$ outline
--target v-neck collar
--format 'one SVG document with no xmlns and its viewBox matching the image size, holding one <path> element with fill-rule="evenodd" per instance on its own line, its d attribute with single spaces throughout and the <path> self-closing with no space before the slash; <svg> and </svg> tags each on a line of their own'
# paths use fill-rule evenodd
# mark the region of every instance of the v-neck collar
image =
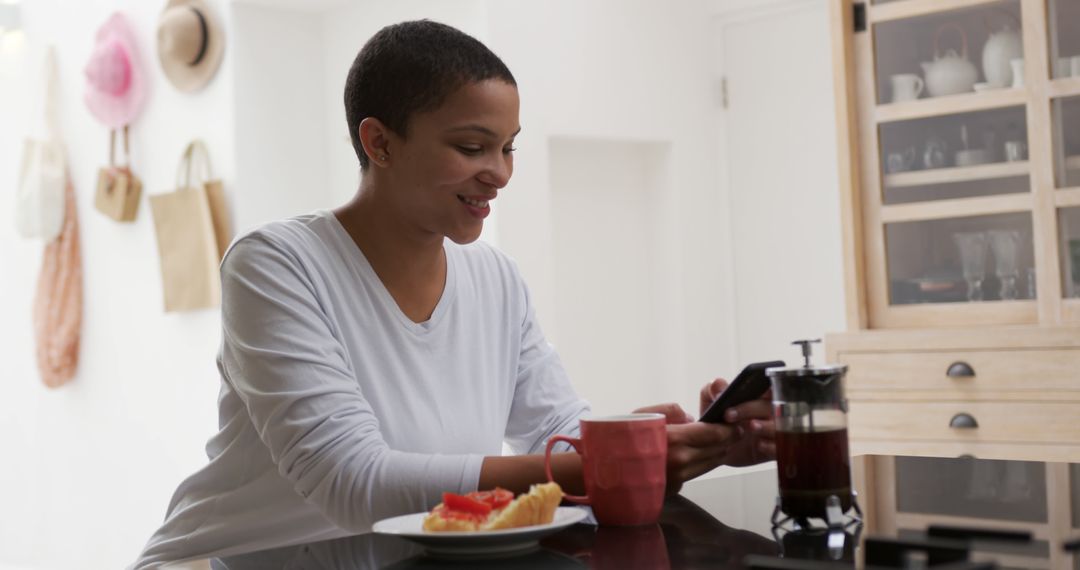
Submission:
<svg viewBox="0 0 1080 570">
<path fill-rule="evenodd" d="M 444 239 L 444 253 L 446 261 L 446 276 L 443 291 L 429 319 L 419 323 L 415 322 L 404 313 L 377 274 L 367 258 L 351 236 L 331 210 L 320 210 L 319 214 L 329 219 L 339 239 L 343 241 L 346 249 L 354 253 L 359 269 L 369 275 L 373 284 L 373 289 L 379 300 L 393 314 L 403 327 L 418 335 L 426 335 L 436 329 L 451 305 L 456 291 L 456 261 L 453 254 L 453 248 L 446 247 Z"/>
</svg>

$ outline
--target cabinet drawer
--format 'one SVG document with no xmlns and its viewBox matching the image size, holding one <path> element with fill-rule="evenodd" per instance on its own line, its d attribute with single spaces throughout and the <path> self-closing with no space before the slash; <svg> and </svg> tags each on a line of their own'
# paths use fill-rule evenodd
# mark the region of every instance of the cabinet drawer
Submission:
<svg viewBox="0 0 1080 570">
<path fill-rule="evenodd" d="M 1043 392 L 1080 391 L 1080 349 L 1016 349 L 992 351 L 930 351 L 861 353 L 839 353 L 839 359 L 850 366 L 846 380 L 848 392 L 867 391 L 952 391 L 962 394 L 982 391 Z"/>
<path fill-rule="evenodd" d="M 850 405 L 849 430 L 852 439 L 907 441 L 929 441 L 1080 444 L 1080 403 L 982 402 L 900 402 L 852 401 Z M 970 422 L 971 418 L 978 427 L 962 427 Z"/>
</svg>

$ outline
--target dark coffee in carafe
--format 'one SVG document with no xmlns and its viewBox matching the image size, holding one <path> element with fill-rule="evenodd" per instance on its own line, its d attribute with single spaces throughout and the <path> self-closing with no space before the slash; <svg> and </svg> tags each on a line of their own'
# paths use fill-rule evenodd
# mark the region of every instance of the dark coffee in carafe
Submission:
<svg viewBox="0 0 1080 570">
<path fill-rule="evenodd" d="M 839 499 L 842 511 L 846 512 L 851 506 L 851 486 L 847 431 L 844 427 L 819 431 L 800 431 L 778 432 L 776 439 L 777 446 L 778 480 L 782 512 L 793 517 L 822 518 L 826 517 L 825 506 L 830 495 L 834 495 Z"/>
</svg>

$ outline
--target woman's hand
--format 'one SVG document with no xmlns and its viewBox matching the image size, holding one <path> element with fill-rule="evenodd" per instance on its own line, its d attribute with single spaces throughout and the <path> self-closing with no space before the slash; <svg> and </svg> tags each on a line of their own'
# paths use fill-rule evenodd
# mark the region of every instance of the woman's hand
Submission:
<svg viewBox="0 0 1080 570">
<path fill-rule="evenodd" d="M 729 448 L 736 440 L 736 428 L 732 426 L 697 422 L 676 403 L 667 403 L 636 409 L 634 413 L 660 413 L 666 417 L 668 449 L 667 457 L 666 492 L 670 495 L 677 494 L 684 482 L 703 474 L 724 463 Z"/>
<path fill-rule="evenodd" d="M 772 415 L 770 390 L 759 399 L 739 405 L 727 411 L 724 424 L 697 422 L 676 403 L 659 404 L 636 409 L 634 413 L 660 413 L 666 416 L 668 447 L 667 470 L 667 491 L 669 495 L 678 493 L 684 482 L 699 476 L 721 465 L 745 466 L 775 459 L 775 422 Z M 727 386 L 727 380 L 717 379 L 703 386 L 700 395 L 700 412 L 704 412 L 713 401 Z"/>
<path fill-rule="evenodd" d="M 772 410 L 772 393 L 770 389 L 760 398 L 734 407 L 725 413 L 725 425 L 733 425 L 736 429 L 736 440 L 727 450 L 724 464 L 732 466 L 746 466 L 776 459 L 775 434 L 776 430 Z M 719 378 L 703 386 L 700 393 L 700 409 L 701 415 L 728 385 L 726 380 Z"/>
</svg>

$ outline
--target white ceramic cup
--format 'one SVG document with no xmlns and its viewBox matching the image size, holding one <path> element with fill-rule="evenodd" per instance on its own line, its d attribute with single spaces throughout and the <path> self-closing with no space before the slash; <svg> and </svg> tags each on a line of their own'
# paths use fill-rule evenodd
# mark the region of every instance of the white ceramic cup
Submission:
<svg viewBox="0 0 1080 570">
<path fill-rule="evenodd" d="M 1004 142 L 1004 153 L 1007 161 L 1020 161 L 1027 160 L 1028 156 L 1027 143 L 1022 140 L 1012 140 Z"/>
<path fill-rule="evenodd" d="M 892 101 L 897 102 L 918 99 L 924 90 L 925 84 L 923 80 L 919 75 L 913 74 L 897 74 L 891 76 L 892 94 Z"/>
<path fill-rule="evenodd" d="M 1072 77 L 1080 77 L 1080 55 L 1070 57 L 1070 69 Z"/>
<path fill-rule="evenodd" d="M 990 162 L 990 152 L 986 149 L 978 148 L 980 149 L 963 149 L 956 152 L 955 157 L 955 162 L 956 166 L 973 166 Z"/>
<path fill-rule="evenodd" d="M 1072 75 L 1071 64 L 1071 58 L 1067 57 L 1060 57 L 1056 59 L 1055 78 L 1065 78 Z"/>
<path fill-rule="evenodd" d="M 1012 87 L 1015 88 L 1020 88 L 1024 86 L 1024 60 L 1021 58 L 1015 58 L 1009 61 L 1011 62 L 1013 80 Z"/>
</svg>

